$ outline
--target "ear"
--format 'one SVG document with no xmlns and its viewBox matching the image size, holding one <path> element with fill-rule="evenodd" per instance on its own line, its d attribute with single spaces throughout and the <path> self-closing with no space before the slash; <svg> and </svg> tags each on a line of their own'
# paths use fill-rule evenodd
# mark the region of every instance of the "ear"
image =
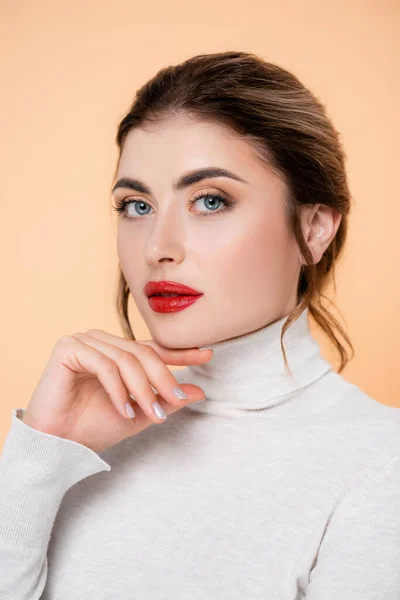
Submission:
<svg viewBox="0 0 400 600">
<path fill-rule="evenodd" d="M 342 215 L 333 208 L 323 204 L 316 204 L 312 205 L 302 205 L 301 210 L 302 227 L 304 238 L 313 256 L 314 264 L 317 264 L 321 259 L 325 251 L 330 244 L 336 233 L 342 219 Z M 301 256 L 301 264 L 305 264 L 304 260 Z"/>
</svg>

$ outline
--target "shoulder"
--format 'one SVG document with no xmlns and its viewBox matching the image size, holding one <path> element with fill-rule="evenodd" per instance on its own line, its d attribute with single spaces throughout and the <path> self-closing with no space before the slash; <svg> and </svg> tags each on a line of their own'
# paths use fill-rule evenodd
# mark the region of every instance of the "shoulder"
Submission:
<svg viewBox="0 0 400 600">
<path fill-rule="evenodd" d="M 354 425 L 359 425 L 365 427 L 371 427 L 380 431 L 386 427 L 394 433 L 400 434 L 400 408 L 384 404 L 368 394 L 358 386 L 346 380 L 338 373 L 332 371 L 328 374 L 330 377 L 330 383 L 329 387 L 330 395 L 329 410 L 333 416 L 344 423 L 350 421 Z"/>
<path fill-rule="evenodd" d="M 380 470 L 385 464 L 395 457 L 400 454 L 400 408 L 383 404 L 365 392 L 358 386 L 346 380 L 338 373 L 331 371 L 325 381 L 324 392 L 318 403 L 318 410 L 314 413 L 312 421 L 319 423 L 326 436 L 326 442 L 335 448 L 363 473 L 373 473 Z"/>
</svg>

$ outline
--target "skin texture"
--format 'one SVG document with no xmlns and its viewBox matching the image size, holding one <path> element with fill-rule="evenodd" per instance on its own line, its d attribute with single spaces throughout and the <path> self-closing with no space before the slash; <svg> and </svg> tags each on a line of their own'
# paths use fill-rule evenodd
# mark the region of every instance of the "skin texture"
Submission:
<svg viewBox="0 0 400 600">
<path fill-rule="evenodd" d="M 294 237 L 288 227 L 284 210 L 285 184 L 267 167 L 260 165 L 250 145 L 244 138 L 230 132 L 223 125 L 196 121 L 183 114 L 143 129 L 132 129 L 126 138 L 115 179 L 128 177 L 140 180 L 152 191 L 149 195 L 126 188 L 116 189 L 113 193 L 115 205 L 122 199 L 138 201 L 125 208 L 125 214 L 136 219 L 126 220 L 119 215 L 117 245 L 120 263 L 135 303 L 154 340 L 166 348 L 186 348 L 206 345 L 252 332 L 287 315 L 297 304 L 296 290 L 302 259 Z M 150 280 L 173 280 L 189 286 L 204 294 L 202 298 L 185 310 L 173 313 L 156 313 L 150 307 L 142 288 Z M 302 207 L 302 227 L 316 264 L 338 230 L 341 217 L 336 211 L 323 205 Z M 186 171 L 215 166 L 229 169 L 249 183 L 244 183 L 223 177 L 207 179 L 175 192 L 171 183 Z M 222 201 L 199 198 L 193 205 L 188 203 L 201 193 L 221 193 L 234 203 L 232 210 L 225 210 Z"/>
</svg>

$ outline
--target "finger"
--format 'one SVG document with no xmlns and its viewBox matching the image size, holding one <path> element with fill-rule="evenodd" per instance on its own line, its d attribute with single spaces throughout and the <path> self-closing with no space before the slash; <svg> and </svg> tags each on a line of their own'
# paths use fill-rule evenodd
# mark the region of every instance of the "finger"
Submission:
<svg viewBox="0 0 400 600">
<path fill-rule="evenodd" d="M 124 384 L 121 378 L 119 369 L 117 365 L 113 360 L 103 353 L 74 336 L 69 336 L 72 351 L 82 368 L 89 373 L 96 375 L 101 384 L 108 394 L 112 403 L 125 420 L 129 418 L 126 412 L 125 406 L 129 399 L 129 393 Z"/>
<path fill-rule="evenodd" d="M 130 420 L 132 422 L 124 422 L 125 435 L 128 436 L 136 434 L 154 424 L 154 421 L 147 416 L 139 405 L 135 405 L 135 418 Z M 158 395 L 158 401 L 168 418 L 168 416 L 180 410 L 188 404 L 197 402 L 206 398 L 202 398 L 199 400 L 194 400 L 190 398 L 186 401 L 184 405 L 179 407 L 175 407 L 168 403 L 165 399 Z"/>
<path fill-rule="evenodd" d="M 122 379 L 128 391 L 132 393 L 136 401 L 141 407 L 144 413 L 156 423 L 165 420 L 162 413 L 158 411 L 158 398 L 153 391 L 149 379 L 159 388 L 165 389 L 165 396 L 161 390 L 163 397 L 177 407 L 182 406 L 182 400 L 174 396 L 173 390 L 179 387 L 176 379 L 157 355 L 151 348 L 143 348 L 141 352 L 144 356 L 139 359 L 131 353 L 82 333 L 76 333 L 75 337 L 85 343 L 101 352 L 113 360 L 117 364 Z M 205 394 L 200 390 L 196 396 L 201 398 Z M 149 376 L 148 368 L 153 374 Z"/>
<path fill-rule="evenodd" d="M 201 364 L 208 361 L 213 357 L 213 350 L 200 350 L 196 347 L 187 349 L 172 349 L 166 348 L 160 345 L 153 340 L 130 340 L 111 334 L 100 329 L 89 329 L 84 333 L 100 340 L 117 346 L 129 352 L 136 354 L 141 346 L 150 346 L 155 351 L 165 364 L 176 365 L 180 366 Z"/>
<path fill-rule="evenodd" d="M 154 392 L 160 394 L 169 402 L 174 406 L 180 407 L 187 398 L 180 398 L 179 392 L 175 389 L 180 387 L 187 394 L 194 395 L 193 399 L 198 400 L 204 397 L 204 392 L 197 386 L 190 384 L 184 384 L 181 386 L 175 376 L 168 368 L 160 356 L 155 350 L 152 345 L 143 345 L 139 342 L 124 339 L 107 333 L 101 330 L 87 330 L 95 335 L 87 332 L 82 335 L 87 335 L 91 338 L 100 342 L 97 348 L 102 350 L 101 342 L 106 343 L 115 348 L 117 347 L 133 354 L 138 358 L 144 369 Z M 207 360 L 211 359 L 212 351 L 209 351 L 210 356 Z M 196 348 L 194 351 L 200 353 Z M 118 357 L 114 353 L 113 357 Z"/>
</svg>

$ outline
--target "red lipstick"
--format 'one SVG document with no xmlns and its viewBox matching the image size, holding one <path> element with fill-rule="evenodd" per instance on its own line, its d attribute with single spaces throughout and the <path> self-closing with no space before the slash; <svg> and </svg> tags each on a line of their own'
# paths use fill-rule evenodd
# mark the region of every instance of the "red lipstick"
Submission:
<svg viewBox="0 0 400 600">
<path fill-rule="evenodd" d="M 203 294 L 190 287 L 177 282 L 167 281 L 149 281 L 144 288 L 144 292 L 148 297 L 150 307 L 156 312 L 173 312 L 182 310 L 188 307 L 199 299 Z M 164 294 L 171 294 L 171 296 L 167 296 Z"/>
</svg>

